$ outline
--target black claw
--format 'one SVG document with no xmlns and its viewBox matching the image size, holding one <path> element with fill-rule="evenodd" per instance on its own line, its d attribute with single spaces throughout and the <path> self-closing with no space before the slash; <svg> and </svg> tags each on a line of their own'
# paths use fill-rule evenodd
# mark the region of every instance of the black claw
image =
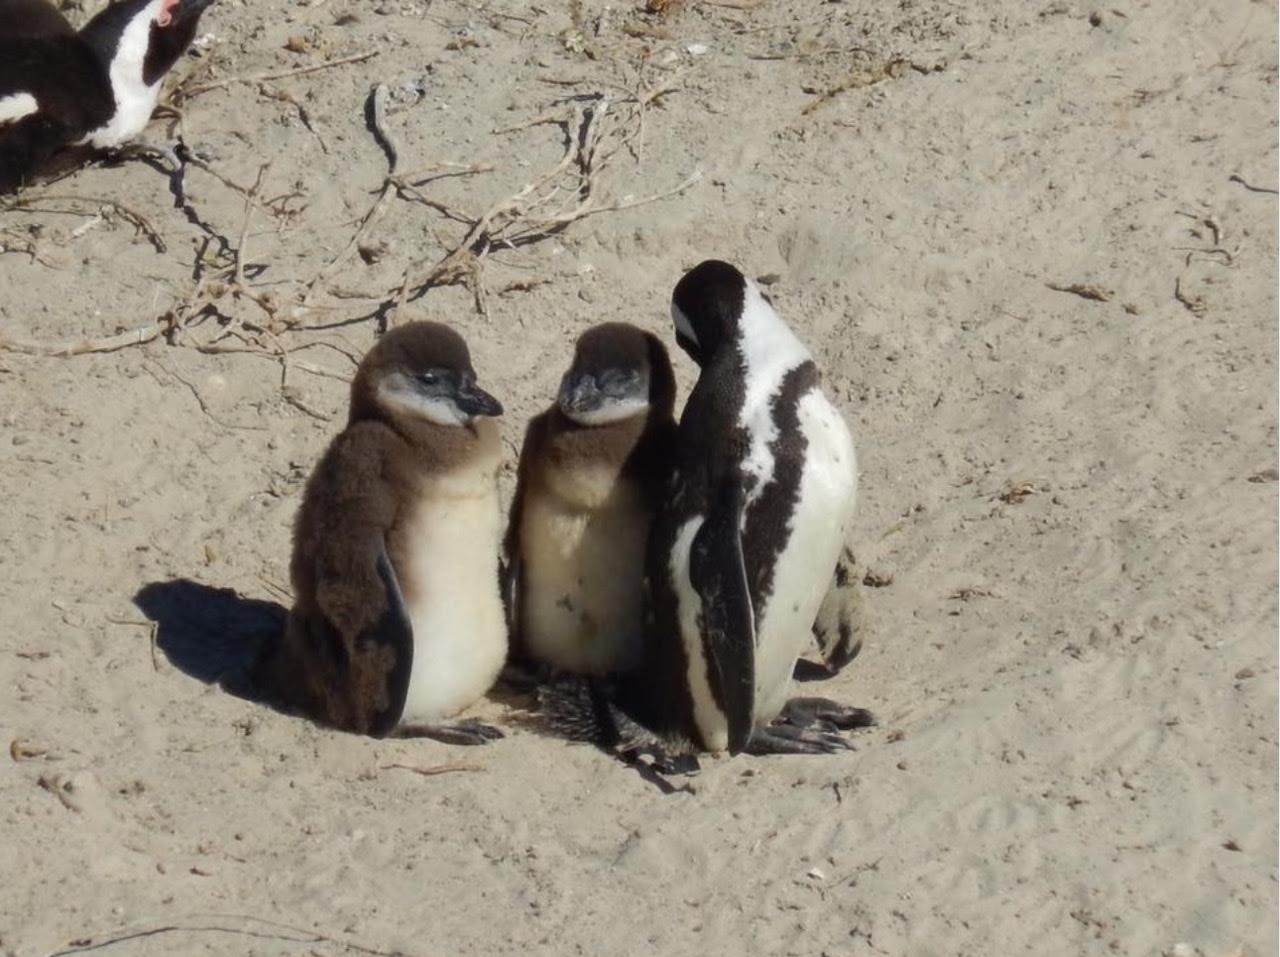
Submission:
<svg viewBox="0 0 1280 957">
<path fill-rule="evenodd" d="M 759 728 L 753 731 L 745 750 L 752 755 L 785 754 L 833 754 L 843 750 L 854 750 L 855 746 L 840 734 L 798 728 L 788 724 L 776 724 L 765 728 Z"/>
<path fill-rule="evenodd" d="M 836 671 L 824 664 L 801 658 L 797 660 L 793 668 L 793 677 L 795 681 L 804 682 L 826 680 L 834 676 Z"/>
<path fill-rule="evenodd" d="M 502 730 L 494 726 L 482 723 L 475 719 L 466 719 L 456 723 L 457 728 L 470 732 L 487 741 L 503 739 L 505 735 Z"/>
<path fill-rule="evenodd" d="M 458 722 L 443 724 L 404 725 L 396 729 L 392 736 L 402 738 L 426 738 L 449 744 L 465 746 L 479 746 L 505 737 L 504 733 L 496 727 L 484 724 L 474 719 L 466 719 Z"/>
</svg>

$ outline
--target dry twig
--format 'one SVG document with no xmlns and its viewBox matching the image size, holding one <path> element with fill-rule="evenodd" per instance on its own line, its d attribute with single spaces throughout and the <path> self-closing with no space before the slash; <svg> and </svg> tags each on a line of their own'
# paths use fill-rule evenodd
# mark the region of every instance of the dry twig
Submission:
<svg viewBox="0 0 1280 957">
<path fill-rule="evenodd" d="M 373 50 L 317 64 L 285 71 L 232 77 L 180 90 L 182 102 L 204 93 L 238 84 L 257 84 L 295 77 L 341 66 L 365 61 L 378 55 L 379 51 Z"/>
<path fill-rule="evenodd" d="M 104 949 L 113 945 L 168 934 L 218 933 L 260 939 L 312 944 L 329 944 L 343 948 L 347 951 L 377 957 L 409 957 L 403 952 L 382 950 L 362 945 L 350 940 L 276 921 L 244 915 L 243 914 L 195 914 L 176 922 L 165 923 L 157 926 L 129 928 L 75 938 L 63 949 L 51 953 L 47 957 L 70 957 L 77 954 Z M 258 926 L 238 927 L 216 922 L 236 921 Z"/>
<path fill-rule="evenodd" d="M 393 763 L 379 766 L 383 769 L 400 769 L 407 770 L 422 776 L 432 776 L 455 772 L 477 772 L 485 770 L 482 766 L 463 762 L 452 762 L 433 766 L 416 766 L 399 763 Z"/>
<path fill-rule="evenodd" d="M 132 225 L 138 233 L 145 235 L 159 253 L 167 252 L 167 247 L 157 228 L 142 214 L 114 199 L 66 194 L 52 194 L 33 192 L 14 199 L 0 200 L 0 208 L 9 211 L 39 212 L 43 210 L 33 204 L 40 202 L 70 202 L 96 205 L 101 209 L 105 207 L 115 212 Z M 54 210 L 58 212 L 66 212 L 62 210 Z"/>
<path fill-rule="evenodd" d="M 447 253 L 433 262 L 418 262 L 405 270 L 399 287 L 391 291 L 385 306 L 388 312 L 397 313 L 408 300 L 417 298 L 433 287 L 464 282 L 470 284 L 480 312 L 486 313 L 479 275 L 480 263 L 492 249 L 504 247 L 514 249 L 547 237 L 588 216 L 636 207 L 682 193 L 701 178 L 701 171 L 696 171 L 671 189 L 639 199 L 602 200 L 601 175 L 618 153 L 638 135 L 638 126 L 627 128 L 611 123 L 611 100 L 605 95 L 588 96 L 589 106 L 574 102 L 570 115 L 553 120 L 565 129 L 565 150 L 557 164 L 508 198 L 500 200 L 473 221 L 462 239 Z M 665 88 L 647 94 L 646 104 L 665 92 Z M 534 124 L 545 122 L 540 116 Z"/>
<path fill-rule="evenodd" d="M 160 319 L 149 325 L 105 337 L 68 340 L 46 343 L 18 340 L 0 336 L 0 350 L 22 353 L 30 355 L 63 357 L 93 353 L 105 353 L 149 342 L 159 337 L 165 331 Z"/>
</svg>

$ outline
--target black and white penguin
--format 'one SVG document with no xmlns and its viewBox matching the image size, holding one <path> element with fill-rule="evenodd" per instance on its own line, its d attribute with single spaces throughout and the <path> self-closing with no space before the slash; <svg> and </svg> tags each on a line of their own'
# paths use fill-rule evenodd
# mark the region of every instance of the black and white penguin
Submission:
<svg viewBox="0 0 1280 957">
<path fill-rule="evenodd" d="M 645 549 L 652 517 L 660 503 L 670 469 L 674 434 L 674 376 L 666 349 L 658 338 L 629 324 L 613 322 L 595 326 L 577 340 L 572 365 L 562 378 L 556 403 L 528 423 L 503 553 L 511 583 L 513 661 L 549 670 L 598 675 L 631 669 L 638 664 L 642 637 L 642 591 Z"/>
<path fill-rule="evenodd" d="M 671 311 L 678 341 L 700 367 L 700 376 L 680 419 L 672 481 L 653 526 L 646 557 L 646 634 L 641 666 L 606 692 L 562 686 L 542 695 L 554 726 L 622 748 L 649 746 L 645 733 L 678 749 L 762 753 L 827 753 L 850 745 L 835 731 L 874 723 L 869 712 L 819 698 L 787 699 L 795 662 L 813 640 L 821 607 L 835 586 L 834 573 L 854 511 L 857 481 L 853 440 L 843 418 L 821 391 L 819 373 L 810 354 L 754 282 L 726 262 L 705 261 L 687 273 L 674 289 Z M 826 642 L 834 657 L 848 656 L 850 648 L 837 649 L 838 640 Z"/>
<path fill-rule="evenodd" d="M 16 189 L 57 150 L 68 145 L 108 150 L 126 143 L 145 128 L 158 101 L 164 77 L 193 40 L 202 12 L 213 0 L 119 0 L 104 8 L 77 33 L 49 0 L 0 0 L 0 193 Z"/>
<path fill-rule="evenodd" d="M 466 344 L 457 333 L 442 325 L 419 321 L 389 331 L 364 358 L 353 381 L 348 426 L 333 441 L 310 477 L 295 525 L 291 574 L 296 599 L 282 640 L 265 653 L 256 676 L 263 693 L 337 728 L 364 734 L 429 737 L 451 743 L 478 744 L 502 735 L 490 726 L 447 720 L 485 694 L 497 676 L 507 655 L 508 635 L 497 573 L 501 526 L 497 479 L 502 449 L 495 417 L 503 411 L 498 401 L 478 386 Z"/>
</svg>

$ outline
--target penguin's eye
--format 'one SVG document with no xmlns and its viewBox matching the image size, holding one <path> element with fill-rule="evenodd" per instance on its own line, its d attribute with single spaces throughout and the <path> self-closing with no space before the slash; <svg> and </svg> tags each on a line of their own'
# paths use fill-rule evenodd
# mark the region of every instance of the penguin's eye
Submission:
<svg viewBox="0 0 1280 957">
<path fill-rule="evenodd" d="M 635 391 L 640 381 L 640 374 L 633 370 L 625 370 L 611 369 L 602 374 L 599 379 L 602 390 L 608 394 L 617 395 L 624 395 Z"/>
<path fill-rule="evenodd" d="M 427 371 L 418 374 L 417 378 L 422 383 L 429 386 L 438 384 L 440 380 L 439 374 L 433 371 Z"/>
</svg>

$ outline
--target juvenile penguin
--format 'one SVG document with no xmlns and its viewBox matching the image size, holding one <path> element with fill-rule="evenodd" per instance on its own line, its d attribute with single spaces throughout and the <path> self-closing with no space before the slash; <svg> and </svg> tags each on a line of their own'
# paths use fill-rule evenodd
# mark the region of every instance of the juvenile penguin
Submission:
<svg viewBox="0 0 1280 957">
<path fill-rule="evenodd" d="M 831 588 L 856 499 L 856 467 L 852 437 L 840 414 L 824 396 L 814 359 L 753 281 L 727 263 L 707 260 L 688 272 L 675 287 L 671 309 L 677 340 L 701 369 L 680 421 L 670 491 L 655 519 L 647 551 L 645 652 L 638 670 L 620 679 L 604 710 L 599 695 L 548 695 L 553 722 L 567 729 L 608 719 L 598 738 L 624 744 L 650 732 L 663 741 L 707 751 L 766 753 L 827 753 L 850 745 L 834 731 L 873 723 L 870 713 L 818 698 L 787 698 L 797 656 L 812 642 L 820 608 Z"/>
<path fill-rule="evenodd" d="M 95 16 L 77 33 L 49 0 L 0 0 L 0 193 L 18 188 L 57 148 L 74 145 L 103 149 L 121 146 L 144 129 L 156 105 L 165 75 L 192 41 L 202 12 L 213 0 L 117 0 Z"/>
<path fill-rule="evenodd" d="M 524 440 L 504 550 L 511 590 L 513 658 L 552 670 L 596 675 L 632 669 L 638 663 L 642 636 L 642 589 L 645 548 L 652 516 L 661 500 L 670 468 L 674 433 L 674 378 L 667 351 L 658 338 L 625 323 L 605 323 L 585 332 L 577 341 L 572 365 L 562 378 L 556 403 L 529 423 Z"/>
<path fill-rule="evenodd" d="M 440 324 L 420 322 L 390 330 L 363 359 L 352 384 L 348 425 L 330 444 L 308 482 L 295 526 L 291 574 L 296 599 L 283 638 L 264 658 L 258 679 L 286 703 L 337 728 L 370 735 L 423 736 L 452 743 L 477 744 L 502 735 L 495 728 L 446 720 L 484 695 L 497 676 L 507 653 L 507 632 L 498 579 L 500 512 L 496 478 L 502 447 L 494 418 L 503 412 L 500 403 L 477 385 L 467 346 L 457 333 Z"/>
</svg>

